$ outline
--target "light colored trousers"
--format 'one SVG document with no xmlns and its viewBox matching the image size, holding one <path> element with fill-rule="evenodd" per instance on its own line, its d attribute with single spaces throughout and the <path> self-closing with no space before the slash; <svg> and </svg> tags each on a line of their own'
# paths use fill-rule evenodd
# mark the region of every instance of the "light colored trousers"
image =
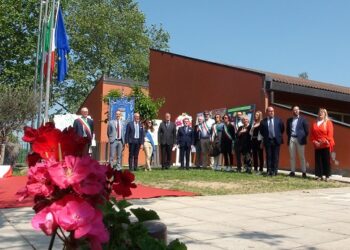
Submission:
<svg viewBox="0 0 350 250">
<path fill-rule="evenodd" d="M 202 160 L 203 168 L 204 168 L 208 167 L 210 163 L 209 162 L 209 150 L 210 142 L 209 138 L 207 139 L 200 139 L 201 152 L 202 156 Z"/>
<path fill-rule="evenodd" d="M 123 146 L 122 141 L 118 140 L 113 141 L 115 142 L 110 143 L 110 163 L 113 168 L 113 164 L 115 155 L 117 156 L 116 164 L 116 168 L 117 170 L 121 170 L 122 168 L 122 154 Z"/>
<path fill-rule="evenodd" d="M 153 149 L 152 144 L 149 142 L 145 141 L 144 144 L 144 149 L 146 161 L 146 169 L 150 170 L 151 168 L 151 160 Z"/>
<path fill-rule="evenodd" d="M 291 137 L 289 145 L 290 163 L 292 173 L 293 172 L 295 172 L 296 166 L 296 150 L 298 153 L 298 155 L 301 166 L 301 169 L 303 173 L 306 173 L 306 169 L 305 152 L 305 145 L 300 145 L 296 137 Z"/>
</svg>

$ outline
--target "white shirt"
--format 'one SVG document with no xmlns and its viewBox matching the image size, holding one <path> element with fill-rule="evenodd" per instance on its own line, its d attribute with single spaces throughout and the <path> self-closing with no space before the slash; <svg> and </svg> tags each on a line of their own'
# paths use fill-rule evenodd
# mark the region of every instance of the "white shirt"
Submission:
<svg viewBox="0 0 350 250">
<path fill-rule="evenodd" d="M 296 128 L 299 117 L 299 116 L 297 117 L 293 117 L 293 119 L 291 129 L 291 134 L 292 136 L 296 136 Z"/>
</svg>

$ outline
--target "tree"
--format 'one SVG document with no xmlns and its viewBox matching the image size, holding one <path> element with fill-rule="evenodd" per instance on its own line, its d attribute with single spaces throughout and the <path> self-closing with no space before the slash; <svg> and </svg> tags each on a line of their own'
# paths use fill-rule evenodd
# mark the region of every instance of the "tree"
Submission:
<svg viewBox="0 0 350 250">
<path fill-rule="evenodd" d="M 307 72 L 303 72 L 298 75 L 299 77 L 304 79 L 308 79 L 308 73 Z"/>
<path fill-rule="evenodd" d="M 0 0 L 0 85 L 25 86 L 33 86 L 34 77 L 36 45 L 38 29 L 38 23 L 40 6 L 40 2 L 36 0 L 16 1 L 4 0 Z"/>
<path fill-rule="evenodd" d="M 66 27 L 71 49 L 69 56 L 69 68 L 67 80 L 62 83 L 53 85 L 51 95 L 51 105 L 60 106 L 59 112 L 63 110 L 74 113 L 87 95 L 95 85 L 97 79 L 104 75 L 109 77 L 120 78 L 129 78 L 139 81 L 148 81 L 149 48 L 168 50 L 169 34 L 161 27 L 154 25 L 146 26 L 145 16 L 139 9 L 137 3 L 133 0 L 77 0 L 73 1 L 62 0 L 61 5 L 64 12 Z M 38 31 L 40 0 L 13 1 L 9 0 L 0 0 L 0 84 L 20 85 L 29 87 L 33 86 L 35 57 Z"/>
<path fill-rule="evenodd" d="M 55 86 L 53 93 L 55 101 L 60 102 L 71 112 L 75 112 L 87 95 L 95 85 L 96 80 L 102 76 L 106 76 L 116 78 L 130 78 L 137 81 L 146 81 L 148 77 L 149 53 L 149 48 L 164 49 L 168 49 L 169 34 L 160 27 L 153 25 L 147 27 L 145 21 L 145 16 L 139 9 L 137 4 L 132 0 L 103 0 L 99 1 L 91 0 L 77 0 L 75 1 L 63 2 L 67 32 L 70 38 L 70 45 L 71 49 L 69 66 L 68 79 L 64 83 Z"/>
<path fill-rule="evenodd" d="M 22 130 L 27 121 L 31 120 L 33 116 L 37 111 L 37 97 L 32 91 L 28 91 L 28 88 L 21 86 L 14 87 L 7 85 L 2 84 L 0 87 L 0 153 L 0 165 L 3 164 L 5 151 L 5 146 L 14 131 Z"/>
<path fill-rule="evenodd" d="M 144 92 L 140 86 L 136 85 L 132 88 L 132 91 L 129 96 L 135 98 L 135 112 L 139 113 L 142 119 L 148 119 L 152 120 L 158 118 L 158 113 L 160 108 L 161 108 L 165 101 L 164 99 L 160 99 L 152 100 L 152 98 Z"/>
</svg>

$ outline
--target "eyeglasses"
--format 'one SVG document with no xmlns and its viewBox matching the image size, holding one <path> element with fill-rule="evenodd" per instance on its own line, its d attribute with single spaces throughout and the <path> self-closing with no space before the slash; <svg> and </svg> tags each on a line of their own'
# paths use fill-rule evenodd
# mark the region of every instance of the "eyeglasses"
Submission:
<svg viewBox="0 0 350 250">
<path fill-rule="evenodd" d="M 210 115 L 207 113 L 205 114 L 203 115 Z"/>
<path fill-rule="evenodd" d="M 223 119 L 228 119 L 228 117 L 224 117 Z"/>
</svg>

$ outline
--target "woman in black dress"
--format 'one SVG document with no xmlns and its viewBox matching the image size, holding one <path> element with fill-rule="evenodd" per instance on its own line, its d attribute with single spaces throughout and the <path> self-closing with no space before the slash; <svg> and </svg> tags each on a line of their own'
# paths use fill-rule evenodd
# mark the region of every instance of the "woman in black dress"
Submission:
<svg viewBox="0 0 350 250">
<path fill-rule="evenodd" d="M 260 123 L 263 119 L 263 115 L 261 111 L 257 111 L 255 112 L 254 121 L 250 131 L 250 134 L 252 138 L 252 147 L 253 161 L 254 171 L 258 172 L 258 166 L 260 172 L 263 172 L 264 159 L 263 156 L 262 137 L 259 131 L 260 131 Z"/>
<path fill-rule="evenodd" d="M 243 162 L 247 173 L 251 173 L 252 159 L 251 153 L 252 145 L 250 133 L 251 127 L 248 116 L 243 116 L 242 119 L 243 124 L 242 126 L 238 128 L 237 135 L 237 142 L 238 152 L 237 159 L 239 163 L 240 161 L 241 156 L 243 156 Z M 238 166 L 238 171 L 241 170 L 241 166 Z"/>
</svg>

